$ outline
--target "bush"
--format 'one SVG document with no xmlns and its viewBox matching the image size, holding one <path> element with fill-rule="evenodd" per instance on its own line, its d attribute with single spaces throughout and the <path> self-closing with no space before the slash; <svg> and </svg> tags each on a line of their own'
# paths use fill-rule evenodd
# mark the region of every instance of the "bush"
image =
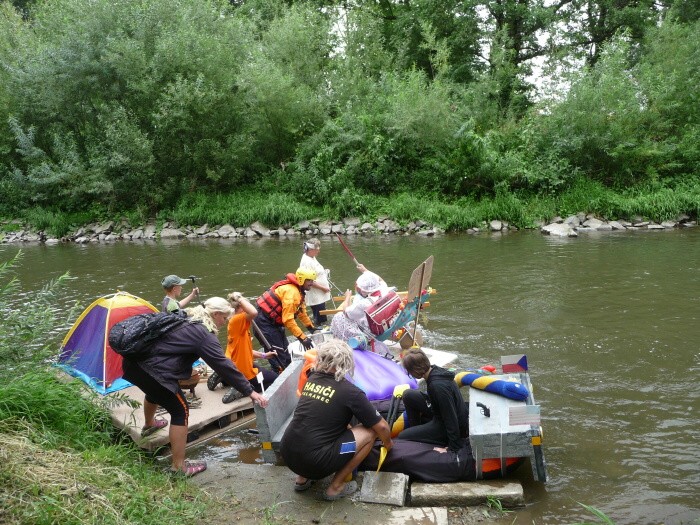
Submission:
<svg viewBox="0 0 700 525">
<path fill-rule="evenodd" d="M 50 363 L 57 353 L 56 332 L 65 329 L 65 323 L 58 318 L 59 309 L 55 305 L 56 295 L 67 275 L 49 283 L 28 301 L 13 273 L 23 254 L 19 252 L 14 258 L 0 265 L 0 313 L 4 317 L 0 329 L 0 440 L 0 483 L 0 521 L 4 523 L 59 523 L 72 525 L 140 523 L 148 525 L 166 522 L 175 525 L 191 523 L 201 516 L 210 502 L 206 496 L 185 483 L 153 468 L 152 462 L 145 459 L 133 444 L 115 443 L 116 434 L 107 407 L 115 398 L 103 398 L 79 381 L 60 381 Z M 76 312 L 61 312 L 71 319 Z"/>
</svg>

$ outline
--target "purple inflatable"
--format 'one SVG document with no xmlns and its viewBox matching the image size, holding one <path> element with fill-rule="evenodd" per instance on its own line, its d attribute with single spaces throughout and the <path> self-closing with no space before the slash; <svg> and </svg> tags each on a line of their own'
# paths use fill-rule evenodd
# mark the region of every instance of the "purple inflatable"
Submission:
<svg viewBox="0 0 700 525">
<path fill-rule="evenodd" d="M 370 401 L 386 400 L 392 397 L 395 386 L 402 384 L 408 384 L 411 389 L 418 389 L 417 381 L 410 377 L 398 363 L 370 351 L 364 351 L 354 350 L 353 354 L 355 365 L 354 378 L 347 378 L 365 392 Z"/>
</svg>

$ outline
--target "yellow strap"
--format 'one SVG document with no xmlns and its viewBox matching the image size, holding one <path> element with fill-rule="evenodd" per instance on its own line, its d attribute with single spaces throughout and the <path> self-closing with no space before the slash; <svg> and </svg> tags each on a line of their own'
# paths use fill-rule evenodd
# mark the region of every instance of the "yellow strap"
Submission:
<svg viewBox="0 0 700 525">
<path fill-rule="evenodd" d="M 387 449 L 383 446 L 380 449 L 380 456 L 378 465 L 376 473 L 377 471 L 378 473 L 388 453 Z"/>
</svg>

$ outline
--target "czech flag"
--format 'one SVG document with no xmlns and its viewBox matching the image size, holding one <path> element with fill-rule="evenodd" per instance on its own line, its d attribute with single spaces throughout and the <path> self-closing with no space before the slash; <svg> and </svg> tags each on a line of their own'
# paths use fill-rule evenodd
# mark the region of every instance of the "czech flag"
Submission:
<svg viewBox="0 0 700 525">
<path fill-rule="evenodd" d="M 511 373 L 528 372 L 527 356 L 523 354 L 519 354 L 517 355 L 501 356 L 501 361 L 502 369 L 503 373 Z"/>
</svg>

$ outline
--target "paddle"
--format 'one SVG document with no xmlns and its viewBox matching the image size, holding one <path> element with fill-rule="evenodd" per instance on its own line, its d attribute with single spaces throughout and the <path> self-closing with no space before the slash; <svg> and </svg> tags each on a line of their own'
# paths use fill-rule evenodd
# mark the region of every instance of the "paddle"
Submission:
<svg viewBox="0 0 700 525">
<path fill-rule="evenodd" d="M 251 325 L 256 336 L 266 353 L 267 352 L 273 352 L 277 353 L 278 350 L 283 351 L 283 349 L 277 346 L 272 345 L 267 339 L 254 320 L 251 320 Z"/>
<path fill-rule="evenodd" d="M 336 232 L 336 235 L 339 241 L 344 249 L 353 261 L 354 262 L 356 266 L 360 264 L 355 257 L 343 240 L 339 233 Z"/>
</svg>

